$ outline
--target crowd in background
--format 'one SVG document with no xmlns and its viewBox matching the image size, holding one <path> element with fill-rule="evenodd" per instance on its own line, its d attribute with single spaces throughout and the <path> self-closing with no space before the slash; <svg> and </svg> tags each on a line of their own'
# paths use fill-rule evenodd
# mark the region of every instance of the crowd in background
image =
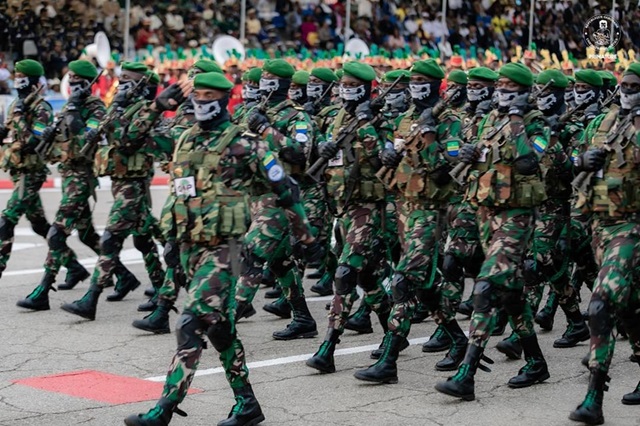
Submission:
<svg viewBox="0 0 640 426">
<path fill-rule="evenodd" d="M 517 44 L 526 48 L 528 41 L 530 0 L 449 0 L 445 25 L 441 17 L 442 0 L 352 0 L 351 32 L 368 43 L 392 50 L 409 46 L 414 53 L 425 47 L 439 51 L 445 60 L 458 49 L 494 49 L 506 57 L 512 56 Z M 5 68 L 7 62 L 25 57 L 34 57 L 44 63 L 48 79 L 60 79 L 69 62 L 79 57 L 98 31 L 103 31 L 108 35 L 113 51 L 122 52 L 124 44 L 122 38 L 124 22 L 122 3 L 115 0 L 5 0 L 0 3 L 0 68 Z M 130 48 L 139 56 L 158 46 L 167 46 L 172 50 L 210 45 L 217 35 L 226 34 L 240 38 L 240 2 L 235 0 L 132 0 L 130 35 Z M 247 0 L 246 46 L 267 50 L 333 49 L 344 41 L 346 0 Z M 585 57 L 583 26 L 590 17 L 599 13 L 609 13 L 612 1 L 545 1 L 536 1 L 534 39 L 538 49 L 546 49 L 560 57 L 560 52 L 566 50 L 576 58 Z M 618 1 L 616 16 L 622 30 L 622 38 L 617 48 L 638 50 L 640 46 L 640 10 L 636 1 Z M 4 86 L 0 80 L 0 94 Z"/>
</svg>

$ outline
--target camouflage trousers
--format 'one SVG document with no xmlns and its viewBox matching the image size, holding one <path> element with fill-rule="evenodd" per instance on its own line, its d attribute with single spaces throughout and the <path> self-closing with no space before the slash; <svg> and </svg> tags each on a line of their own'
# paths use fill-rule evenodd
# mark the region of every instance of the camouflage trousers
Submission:
<svg viewBox="0 0 640 426">
<path fill-rule="evenodd" d="M 386 261 L 390 264 L 397 264 L 399 261 L 402 248 L 400 243 L 398 217 L 398 210 L 394 196 L 388 195 L 386 200 L 385 209 L 382 226 L 382 237 L 385 244 L 386 252 Z"/>
<path fill-rule="evenodd" d="M 294 259 L 289 222 L 286 211 L 282 208 L 265 206 L 260 200 L 252 205 L 252 223 L 243 240 L 242 257 L 243 268 L 236 289 L 235 300 L 252 302 L 262 280 L 263 269 L 266 265 L 278 279 L 287 300 L 303 295 L 302 277 Z"/>
<path fill-rule="evenodd" d="M 147 187 L 148 183 L 147 179 L 112 179 L 112 193 L 114 200 L 109 216 L 103 239 L 102 249 L 92 277 L 92 283 L 102 288 L 108 286 L 112 279 L 115 269 L 119 262 L 119 257 L 124 241 L 129 235 L 133 235 L 134 245 L 142 254 L 146 269 L 153 285 L 158 289 L 162 286 L 165 274 L 161 264 L 156 245 L 153 239 L 153 228 L 159 224 L 150 212 Z"/>
<path fill-rule="evenodd" d="M 444 256 L 451 255 L 461 265 L 464 271 L 458 279 L 445 279 L 444 275 L 440 287 L 441 299 L 440 308 L 442 316 L 440 319 L 444 322 L 449 322 L 455 318 L 458 306 L 460 305 L 464 288 L 464 279 L 465 273 L 473 277 L 477 276 L 484 257 L 480 243 L 478 225 L 476 221 L 477 208 L 465 201 L 461 201 L 449 204 L 446 214 L 446 221 L 448 225 L 446 235 L 446 241 L 444 245 Z"/>
<path fill-rule="evenodd" d="M 45 238 L 49 229 L 49 224 L 46 219 L 39 192 L 46 179 L 49 170 L 45 167 L 42 169 L 36 170 L 22 171 L 12 170 L 11 173 L 14 189 L 5 208 L 2 212 L 1 216 L 5 223 L 0 230 L 0 274 L 5 270 L 11 253 L 14 240 L 14 228 L 18 223 L 22 215 L 26 215 L 35 233 Z"/>
<path fill-rule="evenodd" d="M 57 232 L 62 232 L 64 236 L 59 247 L 49 249 L 45 263 L 44 268 L 47 273 L 56 276 L 59 271 L 61 265 L 66 265 L 69 261 L 78 259 L 76 255 L 68 246 L 66 240 L 75 228 L 77 230 L 80 241 L 92 250 L 98 255 L 100 254 L 100 238 L 94 227 L 92 219 L 92 212 L 89 204 L 89 200 L 98 181 L 88 167 L 86 170 L 68 171 L 61 172 L 62 184 L 62 198 L 54 219 L 52 226 L 57 228 Z"/>
<path fill-rule="evenodd" d="M 231 272 L 229 244 L 225 243 L 215 246 L 207 246 L 183 243 L 180 248 L 181 263 L 186 273 L 187 281 L 186 298 L 183 308 L 183 312 L 178 320 L 176 330 L 178 346 L 167 375 L 162 396 L 178 405 L 184 399 L 198 367 L 204 346 L 204 337 L 207 336 L 215 349 L 219 352 L 219 358 L 227 379 L 232 388 L 239 388 L 249 384 L 244 348 L 236 333 L 234 315 L 235 305 L 233 296 L 235 278 Z"/>
<path fill-rule="evenodd" d="M 381 219 L 385 203 L 354 203 L 347 208 L 338 220 L 339 231 L 343 242 L 341 251 L 337 254 L 339 266 L 334 281 L 334 296 L 331 303 L 328 327 L 335 329 L 342 333 L 351 311 L 356 294 L 355 287 L 348 283 L 349 288 L 343 289 L 337 287 L 337 282 L 344 282 L 343 277 L 338 277 L 341 265 L 356 275 L 355 284 L 363 289 L 365 294 L 364 299 L 374 312 L 379 313 L 384 308 L 383 303 L 387 299 L 387 295 L 381 283 L 380 274 L 380 261 L 384 256 L 384 247 L 381 240 L 380 229 Z"/>
<path fill-rule="evenodd" d="M 583 213 L 577 209 L 571 210 L 570 231 L 570 238 L 572 247 L 570 259 L 573 265 L 573 269 L 571 277 L 571 283 L 577 289 L 581 288 L 584 282 L 590 290 L 592 287 L 598 273 L 598 267 L 595 260 L 595 256 L 592 247 L 592 216 L 588 213 Z"/>
<path fill-rule="evenodd" d="M 402 250 L 395 274 L 402 276 L 404 280 L 394 277 L 392 284 L 393 304 L 388 322 L 388 327 L 393 333 L 407 337 L 411 327 L 410 319 L 415 308 L 415 294 L 420 291 L 427 294 L 420 299 L 433 312 L 438 308 L 439 302 L 435 282 L 440 234 L 438 221 L 440 214 L 439 210 L 423 208 L 424 203 L 404 200 L 399 200 L 397 205 L 398 209 L 398 226 L 401 246 Z"/>
<path fill-rule="evenodd" d="M 520 338 L 524 338 L 534 334 L 532 310 L 524 298 L 523 287 L 522 265 L 530 237 L 534 211 L 527 208 L 497 209 L 481 206 L 478 210 L 477 220 L 479 225 L 480 239 L 485 256 L 474 290 L 474 311 L 470 322 L 469 343 L 485 348 L 495 324 L 494 307 L 503 306 L 508 315 L 511 326 Z M 480 300 L 486 305 L 490 305 L 491 309 L 485 309 L 487 306 L 479 306 Z"/>
<path fill-rule="evenodd" d="M 570 247 L 569 222 L 569 205 L 567 201 L 551 199 L 546 201 L 536 210 L 533 235 L 530 244 L 530 251 L 525 269 L 525 294 L 533 312 L 537 312 L 541 300 L 545 282 L 549 282 L 551 288 L 558 296 L 558 303 L 566 313 L 574 313 L 580 311 L 576 289 L 570 285 L 569 265 Z"/>
<path fill-rule="evenodd" d="M 608 372 L 615 346 L 614 325 L 616 315 L 620 318 L 626 329 L 633 352 L 636 356 L 640 356 L 640 253 L 637 249 L 640 245 L 640 224 L 621 220 L 604 222 L 594 218 L 592 247 L 600 268 L 594 287 L 589 307 L 589 326 L 591 331 L 589 368 Z"/>
</svg>

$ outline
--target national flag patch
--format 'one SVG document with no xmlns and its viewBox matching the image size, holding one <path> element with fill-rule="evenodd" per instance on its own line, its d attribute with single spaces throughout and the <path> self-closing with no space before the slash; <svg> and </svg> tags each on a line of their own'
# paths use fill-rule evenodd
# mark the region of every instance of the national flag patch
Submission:
<svg viewBox="0 0 640 426">
<path fill-rule="evenodd" d="M 295 125 L 296 132 L 301 133 L 307 133 L 308 129 L 307 123 L 299 122 Z"/>
<path fill-rule="evenodd" d="M 267 171 L 272 167 L 277 164 L 276 160 L 271 152 L 268 152 L 266 156 L 263 159 L 263 164 Z"/>
<path fill-rule="evenodd" d="M 534 139 L 533 145 L 534 149 L 540 153 L 544 152 L 547 147 L 548 143 L 548 142 L 545 138 L 538 136 L 537 135 Z"/>
<path fill-rule="evenodd" d="M 454 157 L 458 156 L 460 146 L 458 141 L 449 141 L 451 142 L 447 142 L 447 152 L 449 156 Z"/>
<path fill-rule="evenodd" d="M 302 122 L 298 122 L 295 126 L 296 131 L 295 140 L 299 142 L 304 143 L 308 141 L 308 135 L 307 137 L 308 128 L 307 124 Z"/>
<path fill-rule="evenodd" d="M 574 148 L 571 154 L 571 160 L 574 164 L 576 162 L 579 155 L 579 152 L 577 148 Z"/>
<path fill-rule="evenodd" d="M 33 127 L 32 132 L 37 136 L 41 136 L 43 132 L 46 127 L 43 123 L 39 122 L 36 122 Z"/>
<path fill-rule="evenodd" d="M 99 121 L 93 118 L 92 118 L 87 121 L 86 129 L 88 130 L 97 128 L 99 124 Z"/>
</svg>

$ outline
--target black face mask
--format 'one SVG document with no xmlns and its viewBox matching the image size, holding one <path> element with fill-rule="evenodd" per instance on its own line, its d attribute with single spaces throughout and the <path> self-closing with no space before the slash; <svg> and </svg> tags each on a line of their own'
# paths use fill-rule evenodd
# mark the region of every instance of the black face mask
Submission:
<svg viewBox="0 0 640 426">
<path fill-rule="evenodd" d="M 411 94 L 412 100 L 418 111 L 418 112 L 422 112 L 423 110 L 434 106 L 440 98 L 439 93 L 441 82 L 441 80 L 421 83 L 410 83 L 409 89 Z"/>
<path fill-rule="evenodd" d="M 190 94 L 188 98 L 183 102 L 182 106 L 182 110 L 183 114 L 192 115 L 194 114 L 193 95 L 194 94 Z"/>
<path fill-rule="evenodd" d="M 362 85 L 364 88 L 364 93 L 356 100 L 347 100 L 343 98 L 343 104 L 346 110 L 351 114 L 353 114 L 358 106 L 363 103 L 371 100 L 371 83 L 367 82 L 363 82 Z"/>
<path fill-rule="evenodd" d="M 537 101 L 537 107 L 544 115 L 549 116 L 557 115 L 562 108 L 563 108 L 565 104 L 564 99 L 564 89 L 555 89 L 546 95 L 539 95 Z"/>
<path fill-rule="evenodd" d="M 315 102 L 322 97 L 323 94 L 325 93 L 329 86 L 328 84 L 314 83 L 309 83 L 307 86 L 307 97 L 308 101 Z M 331 96 L 327 95 L 323 100 L 322 105 L 329 105 Z"/>
<path fill-rule="evenodd" d="M 307 102 L 306 85 L 304 86 L 298 86 L 295 88 L 290 87 L 288 91 L 288 95 L 289 99 L 295 102 L 300 105 L 302 105 L 306 103 Z"/>
<path fill-rule="evenodd" d="M 269 103 L 273 103 L 285 101 L 288 96 L 288 91 L 291 83 L 291 79 L 277 78 L 272 79 L 261 79 L 260 84 L 260 89 L 262 93 L 262 96 L 269 96 Z"/>
<path fill-rule="evenodd" d="M 199 101 L 193 100 L 195 116 L 201 128 L 207 130 L 211 130 L 217 127 L 221 124 L 229 120 L 229 116 L 227 108 L 229 101 L 229 93 L 226 96 L 215 101 Z"/>
<path fill-rule="evenodd" d="M 33 90 L 37 85 L 38 84 L 40 79 L 39 77 L 34 77 L 31 76 L 27 77 L 30 83 L 25 87 L 23 87 L 19 89 L 17 89 L 18 97 L 22 99 L 26 98 Z"/>
<path fill-rule="evenodd" d="M 459 87 L 455 87 L 448 90 L 445 95 L 449 103 L 454 107 L 458 107 L 466 103 L 467 99 L 467 90 L 466 86 L 461 86 Z"/>
</svg>

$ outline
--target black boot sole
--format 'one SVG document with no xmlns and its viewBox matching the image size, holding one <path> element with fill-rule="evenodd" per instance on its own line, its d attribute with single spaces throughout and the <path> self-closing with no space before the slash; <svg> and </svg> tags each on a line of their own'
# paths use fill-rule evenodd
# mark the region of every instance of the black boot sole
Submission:
<svg viewBox="0 0 640 426">
<path fill-rule="evenodd" d="M 439 383 L 435 385 L 435 389 L 440 392 L 447 395 L 454 397 L 459 398 L 466 401 L 471 401 L 475 400 L 475 395 L 474 393 L 470 394 L 462 394 L 458 393 L 453 390 L 448 388 L 445 384 L 449 382 L 445 382 L 443 383 Z"/>
<path fill-rule="evenodd" d="M 287 336 L 277 336 L 274 332 L 272 336 L 275 340 L 285 341 L 299 339 L 312 338 L 317 336 L 318 334 L 317 330 L 313 330 L 315 331 L 311 331 L 300 333 L 295 335 Z"/>
<path fill-rule="evenodd" d="M 58 290 L 70 290 L 74 288 L 81 282 L 85 281 L 87 279 L 91 276 L 88 272 L 84 272 L 86 273 L 74 283 L 70 284 L 64 283 L 59 284 L 57 287 Z"/>
<path fill-rule="evenodd" d="M 312 272 L 306 275 L 306 278 L 309 279 L 320 279 L 325 274 L 317 271 L 316 272 Z"/>
<path fill-rule="evenodd" d="M 581 422 L 586 424 L 589 425 L 600 425 L 604 424 L 604 417 L 601 417 L 597 419 L 594 419 L 589 417 L 581 416 L 580 414 L 576 414 L 572 411 L 569 416 L 569 419 L 577 422 Z"/>
<path fill-rule="evenodd" d="M 146 288 L 144 292 L 144 296 L 149 297 L 153 297 L 156 293 L 156 291 L 154 287 L 149 287 L 151 288 Z"/>
<path fill-rule="evenodd" d="M 277 299 L 281 297 L 282 295 L 282 291 L 278 290 L 279 291 L 273 290 L 268 290 L 267 292 L 266 290 L 264 297 L 267 299 Z"/>
<path fill-rule="evenodd" d="M 29 302 L 28 299 L 22 299 L 24 300 L 19 300 L 16 304 L 16 306 L 33 311 L 43 311 L 50 310 L 50 306 L 49 304 L 41 306 L 34 305 Z"/>
<path fill-rule="evenodd" d="M 270 305 L 265 305 L 262 309 L 269 313 L 284 319 L 288 319 L 291 318 L 291 310 L 287 313 L 283 311 L 276 309 L 271 308 Z"/>
<path fill-rule="evenodd" d="M 141 284 L 138 280 L 137 284 L 125 289 L 122 290 L 124 291 L 115 291 L 111 294 L 106 297 L 106 300 L 110 302 L 114 302 L 123 300 L 130 292 L 132 292 L 138 288 Z"/>
<path fill-rule="evenodd" d="M 586 341 L 590 339 L 590 335 L 591 334 L 587 333 L 584 335 L 580 336 L 577 338 L 569 341 L 563 342 L 559 340 L 554 341 L 553 346 L 555 348 L 571 348 L 576 346 L 580 343 Z"/>
<path fill-rule="evenodd" d="M 236 321 L 237 321 L 244 318 L 247 319 L 253 316 L 257 313 L 255 309 L 251 305 L 250 309 L 246 310 L 236 317 Z"/>
<path fill-rule="evenodd" d="M 88 320 L 95 320 L 95 312 L 91 313 L 84 312 L 80 311 L 77 310 L 74 305 L 68 304 L 62 304 L 61 309 L 69 313 L 79 316 Z"/>
<path fill-rule="evenodd" d="M 434 368 L 438 371 L 448 372 L 449 371 L 456 371 L 459 367 L 463 360 L 461 359 L 460 358 L 459 362 L 446 366 L 439 366 L 437 362 Z"/>
<path fill-rule="evenodd" d="M 314 285 L 310 289 L 310 291 L 315 293 L 319 295 L 320 296 L 326 296 L 333 295 L 333 290 L 331 289 L 326 289 L 323 287 L 318 287 Z"/>
<path fill-rule="evenodd" d="M 505 355 L 508 359 L 514 360 L 518 360 L 521 359 L 522 355 L 522 349 L 519 353 L 509 349 L 510 348 L 505 348 L 497 346 L 496 345 L 496 350 L 501 353 Z"/>
<path fill-rule="evenodd" d="M 240 424 L 243 426 L 255 426 L 264 421 L 265 420 L 265 416 L 261 413 L 259 416 L 253 419 L 245 421 Z M 222 421 L 218 423 L 218 425 L 223 424 L 224 421 Z M 229 419 L 224 419 L 227 420 Z"/>
<path fill-rule="evenodd" d="M 359 370 L 354 373 L 354 377 L 359 380 L 368 382 L 372 383 L 383 384 L 398 384 L 398 377 L 396 376 L 392 377 L 378 378 L 371 377 L 361 373 Z"/>
<path fill-rule="evenodd" d="M 519 389 L 529 387 L 539 383 L 543 383 L 545 381 L 550 378 L 550 374 L 548 372 L 531 382 L 524 383 L 518 384 L 507 383 L 508 387 L 512 388 L 513 389 Z"/>
<path fill-rule="evenodd" d="M 171 332 L 169 327 L 160 329 L 145 326 L 144 324 L 137 323 L 138 320 L 135 320 L 132 324 L 133 327 L 140 330 L 150 332 L 154 334 L 168 334 Z"/>
<path fill-rule="evenodd" d="M 534 322 L 539 325 L 542 330 L 548 331 L 552 331 L 553 329 L 554 324 L 553 322 L 549 323 L 546 319 L 540 319 L 537 315 L 534 319 Z"/>
<path fill-rule="evenodd" d="M 320 365 L 315 363 L 312 358 L 307 360 L 305 364 L 309 367 L 314 369 L 322 373 L 328 374 L 335 373 L 336 369 L 335 370 L 335 365 L 331 366 Z"/>
<path fill-rule="evenodd" d="M 359 328 L 356 326 L 350 325 L 348 321 L 347 322 L 344 328 L 351 331 L 354 331 L 360 334 L 371 334 L 373 333 L 373 329 L 372 327 L 366 328 Z"/>
<path fill-rule="evenodd" d="M 450 344 L 446 346 L 436 347 L 428 347 L 423 345 L 422 348 L 422 352 L 429 353 L 443 352 L 449 350 L 451 344 Z"/>
</svg>

